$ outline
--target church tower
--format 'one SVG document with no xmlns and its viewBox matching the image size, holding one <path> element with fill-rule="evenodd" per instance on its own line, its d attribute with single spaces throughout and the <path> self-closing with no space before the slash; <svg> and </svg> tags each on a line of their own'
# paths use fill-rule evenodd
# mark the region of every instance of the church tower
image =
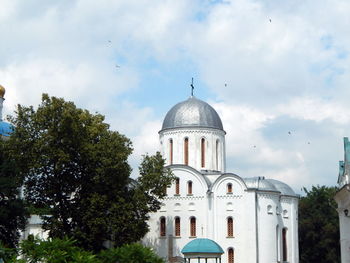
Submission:
<svg viewBox="0 0 350 263">
<path fill-rule="evenodd" d="M 187 165 L 192 167 L 199 171 L 206 172 L 218 172 L 225 173 L 226 169 L 225 156 L 225 132 L 220 118 L 216 111 L 207 103 L 192 96 L 186 100 L 177 104 L 169 110 L 163 122 L 162 128 L 159 132 L 161 148 L 162 155 L 167 159 L 167 165 L 180 164 Z"/>
</svg>

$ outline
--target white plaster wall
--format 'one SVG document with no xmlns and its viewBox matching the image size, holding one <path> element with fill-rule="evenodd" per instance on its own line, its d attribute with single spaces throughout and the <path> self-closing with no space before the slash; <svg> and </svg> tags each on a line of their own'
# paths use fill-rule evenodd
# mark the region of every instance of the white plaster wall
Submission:
<svg viewBox="0 0 350 263">
<path fill-rule="evenodd" d="M 258 201 L 257 205 L 258 209 L 258 218 L 259 248 L 259 262 L 269 263 L 276 262 L 278 257 L 277 247 L 277 243 L 276 228 L 278 224 L 278 216 L 275 209 L 279 206 L 279 193 L 269 192 L 258 192 Z"/>
<path fill-rule="evenodd" d="M 207 220 L 208 202 L 206 195 L 208 187 L 203 177 L 197 172 L 181 167 L 173 168 L 174 175 L 180 178 L 180 195 L 175 195 L 175 183 L 167 190 L 167 196 L 164 201 L 164 204 L 158 212 L 152 214 L 149 222 L 150 230 L 143 240 L 144 244 L 152 246 L 160 256 L 167 258 L 168 254 L 168 249 L 169 235 L 173 235 L 173 256 L 182 256 L 181 249 L 189 242 L 195 238 L 190 237 L 190 218 L 194 216 L 196 219 L 196 238 L 202 238 L 207 237 L 207 231 L 206 227 L 208 224 Z M 160 225 L 159 220 L 163 215 L 166 219 L 166 237 L 160 237 Z M 181 220 L 181 233 L 180 237 L 175 237 L 175 233 L 174 226 L 177 215 Z M 187 182 L 192 180 L 192 195 L 187 194 Z"/>
<path fill-rule="evenodd" d="M 178 128 L 176 129 L 171 129 L 160 132 L 161 153 L 166 160 L 168 165 L 170 165 L 170 139 L 173 139 L 173 164 L 184 164 L 184 141 L 187 137 L 189 141 L 189 163 L 188 165 L 198 170 L 209 170 L 225 172 L 226 168 L 225 157 L 225 132 L 217 129 L 203 128 Z M 205 167 L 201 167 L 201 139 L 205 138 Z M 218 162 L 216 162 L 216 141 L 219 140 Z"/>
<path fill-rule="evenodd" d="M 251 263 L 256 262 L 255 220 L 254 211 L 255 207 L 254 192 L 247 192 L 245 185 L 240 177 L 232 174 L 226 174 L 217 179 L 212 189 L 213 201 L 212 213 L 211 213 L 213 224 L 212 234 L 207 237 L 216 241 L 221 246 L 225 253 L 222 256 L 222 262 L 227 262 L 228 248 L 234 248 L 234 254 L 235 262 L 240 262 Z M 227 237 L 227 217 L 233 217 L 233 237 Z M 227 184 L 232 183 L 232 194 L 227 194 Z"/>
<path fill-rule="evenodd" d="M 283 226 L 287 228 L 288 230 L 287 234 L 288 262 L 297 263 L 299 262 L 298 236 L 298 198 L 286 196 L 282 196 L 280 199 L 281 209 L 281 217 L 283 222 Z"/>
</svg>

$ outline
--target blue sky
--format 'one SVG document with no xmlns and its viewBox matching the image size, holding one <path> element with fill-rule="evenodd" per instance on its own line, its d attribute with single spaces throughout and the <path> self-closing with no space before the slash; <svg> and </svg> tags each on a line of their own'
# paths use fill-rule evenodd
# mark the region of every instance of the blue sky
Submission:
<svg viewBox="0 0 350 263">
<path fill-rule="evenodd" d="M 104 114 L 111 127 L 127 135 L 133 141 L 135 150 L 130 160 L 136 176 L 141 154 L 154 153 L 158 148 L 158 132 L 165 114 L 174 105 L 190 96 L 190 79 L 194 76 L 195 96 L 210 103 L 220 114 L 226 131 L 228 171 L 233 172 L 243 177 L 263 176 L 288 182 L 298 193 L 303 186 L 336 184 L 339 160 L 343 158 L 343 136 L 350 136 L 350 113 L 348 106 L 350 75 L 350 60 L 349 55 L 350 2 L 346 0 L 320 0 L 316 3 L 310 0 L 263 1 L 251 0 L 214 1 L 196 0 L 117 0 L 64 0 L 60 1 L 20 0 L 0 0 L 0 33 L 2 37 L 0 48 L 0 84 L 7 88 L 4 114 L 12 114 L 16 104 L 37 105 L 43 92 L 73 100 L 78 106 Z"/>
</svg>

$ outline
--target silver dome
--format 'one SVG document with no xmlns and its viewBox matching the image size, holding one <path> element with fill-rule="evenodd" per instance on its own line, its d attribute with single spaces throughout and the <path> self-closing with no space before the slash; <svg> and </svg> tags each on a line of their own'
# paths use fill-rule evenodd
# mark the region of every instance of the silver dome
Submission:
<svg viewBox="0 0 350 263">
<path fill-rule="evenodd" d="M 272 179 L 267 179 L 267 181 L 271 182 L 276 188 L 277 190 L 281 192 L 282 195 L 296 196 L 295 192 L 293 191 L 291 187 L 284 183 L 280 181 Z"/>
<path fill-rule="evenodd" d="M 254 177 L 250 178 L 243 178 L 244 181 L 248 189 L 249 188 L 265 191 L 269 191 L 278 192 L 280 191 L 275 187 L 273 183 L 270 182 L 263 177 Z"/>
<path fill-rule="evenodd" d="M 217 112 L 207 103 L 192 96 L 185 101 L 179 103 L 172 107 L 166 115 L 162 126 L 162 130 L 174 128 L 185 127 L 201 127 L 218 129 L 223 130 L 222 122 Z"/>
</svg>

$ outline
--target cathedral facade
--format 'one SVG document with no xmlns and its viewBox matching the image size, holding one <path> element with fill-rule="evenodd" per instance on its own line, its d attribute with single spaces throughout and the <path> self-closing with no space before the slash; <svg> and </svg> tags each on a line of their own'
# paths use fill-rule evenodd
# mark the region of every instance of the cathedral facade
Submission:
<svg viewBox="0 0 350 263">
<path fill-rule="evenodd" d="M 180 262 L 184 255 L 180 252 L 188 243 L 197 238 L 206 238 L 214 241 L 219 244 L 224 252 L 221 258 L 221 262 L 234 263 L 261 263 L 284 262 L 295 263 L 299 262 L 298 237 L 298 197 L 288 185 L 279 181 L 262 177 L 243 178 L 236 174 L 226 171 L 226 148 L 235 146 L 226 145 L 225 140 L 226 133 L 218 113 L 207 103 L 192 96 L 190 98 L 177 104 L 166 114 L 159 136 L 161 153 L 166 160 L 168 166 L 176 176 L 176 180 L 172 186 L 167 189 L 167 195 L 160 210 L 152 214 L 149 221 L 150 231 L 143 240 L 144 244 L 152 246 L 159 255 L 165 258 L 170 262 Z"/>
</svg>

